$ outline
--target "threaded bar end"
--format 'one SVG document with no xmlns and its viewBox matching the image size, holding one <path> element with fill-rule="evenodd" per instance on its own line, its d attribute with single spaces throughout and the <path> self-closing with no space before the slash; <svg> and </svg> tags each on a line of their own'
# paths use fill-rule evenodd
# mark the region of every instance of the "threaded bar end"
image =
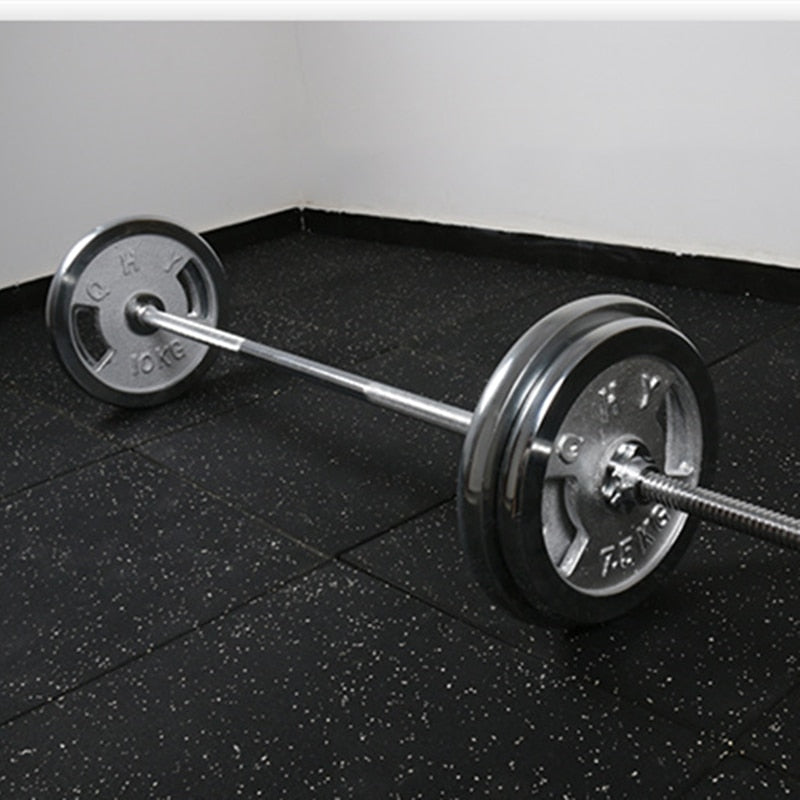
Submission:
<svg viewBox="0 0 800 800">
<path fill-rule="evenodd" d="M 789 549 L 800 550 L 800 520 L 766 508 L 704 488 L 687 486 L 680 481 L 649 469 L 638 476 L 638 490 L 643 499 L 657 502 L 674 509 L 682 511 L 756 537 Z"/>
</svg>

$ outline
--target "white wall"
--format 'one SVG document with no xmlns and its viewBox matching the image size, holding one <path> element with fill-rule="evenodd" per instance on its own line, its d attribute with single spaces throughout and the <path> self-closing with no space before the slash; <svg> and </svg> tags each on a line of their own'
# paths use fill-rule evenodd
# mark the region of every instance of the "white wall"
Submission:
<svg viewBox="0 0 800 800">
<path fill-rule="evenodd" d="M 800 267 L 800 27 L 797 23 L 701 23 L 537 22 L 504 23 L 324 23 L 300 25 L 299 39 L 312 119 L 304 199 L 311 206 L 650 246 L 669 250 L 724 255 Z"/>
<path fill-rule="evenodd" d="M 199 231 L 298 205 L 301 193 L 296 176 L 300 157 L 297 126 L 301 124 L 303 99 L 293 23 L 42 23 L 0 22 L 0 287 L 52 273 L 71 244 L 96 225 L 123 215 L 147 213 L 169 216 Z"/>
<path fill-rule="evenodd" d="M 530 22 L 0 23 L 0 287 L 52 273 L 68 247 L 94 224 L 126 214 L 159 213 L 201 230 L 298 205 L 631 244 L 800 266 L 800 23 Z"/>
</svg>

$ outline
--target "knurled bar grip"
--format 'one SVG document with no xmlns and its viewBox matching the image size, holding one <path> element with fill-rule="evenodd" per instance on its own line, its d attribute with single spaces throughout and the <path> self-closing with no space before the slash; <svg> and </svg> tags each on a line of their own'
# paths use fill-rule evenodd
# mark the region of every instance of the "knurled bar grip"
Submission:
<svg viewBox="0 0 800 800">
<path fill-rule="evenodd" d="M 317 381 L 334 386 L 346 393 L 360 397 L 376 405 L 393 410 L 460 434 L 466 434 L 472 421 L 472 412 L 379 382 L 375 381 L 227 332 L 191 319 L 177 316 L 160 310 L 149 304 L 142 304 L 135 311 L 141 323 L 159 328 L 211 345 L 257 358 L 293 372 L 297 372 Z"/>
</svg>

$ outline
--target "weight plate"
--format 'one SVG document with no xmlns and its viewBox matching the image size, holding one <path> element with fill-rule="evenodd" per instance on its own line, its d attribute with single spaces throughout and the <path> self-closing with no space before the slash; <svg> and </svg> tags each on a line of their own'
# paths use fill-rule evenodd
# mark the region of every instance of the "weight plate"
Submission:
<svg viewBox="0 0 800 800">
<path fill-rule="evenodd" d="M 596 325 L 594 315 L 603 309 L 620 314 L 632 314 L 643 305 L 634 299 L 618 295 L 602 295 L 581 299 L 561 307 L 540 319 L 514 343 L 498 365 L 486 385 L 474 412 L 471 425 L 464 442 L 459 466 L 457 498 L 460 534 L 464 550 L 476 579 L 494 602 L 523 619 L 529 619 L 536 614 L 520 590 L 505 562 L 497 532 L 496 498 L 503 456 L 510 431 L 531 388 L 556 352 L 574 336 Z"/>
<path fill-rule="evenodd" d="M 530 609 L 506 566 L 496 532 L 494 500 L 503 450 L 511 426 L 517 415 L 529 387 L 520 376 L 539 348 L 541 341 L 535 330 L 538 325 L 548 325 L 546 316 L 515 342 L 500 361 L 483 390 L 464 440 L 458 471 L 457 494 L 458 525 L 462 546 L 475 578 L 492 601 L 522 619 L 530 618 Z"/>
<path fill-rule="evenodd" d="M 569 452 L 569 429 L 549 430 L 557 416 L 551 409 L 559 409 L 564 422 L 572 403 L 562 406 L 568 395 L 558 395 L 564 388 L 558 374 L 565 369 L 574 375 L 565 388 L 575 390 L 575 398 L 591 380 L 592 366 L 600 367 L 601 361 L 583 360 L 583 369 L 570 369 L 582 342 L 596 341 L 598 328 L 615 321 L 637 319 L 644 327 L 650 322 L 669 331 L 668 341 L 678 338 L 690 385 L 696 389 L 703 438 L 702 471 L 706 477 L 713 461 L 715 436 L 713 394 L 708 376 L 696 351 L 659 310 L 634 298 L 618 295 L 602 295 L 571 302 L 539 320 L 516 342 L 501 361 L 487 385 L 473 415 L 473 422 L 465 440 L 459 469 L 458 504 L 461 539 L 476 578 L 494 601 L 523 619 L 560 623 L 595 621 L 595 616 L 616 615 L 620 593 L 613 602 L 598 603 L 598 596 L 575 589 L 554 571 L 553 560 L 561 564 L 566 553 L 557 550 L 565 541 L 550 537 L 551 555 L 544 544 L 542 514 L 552 514 L 552 504 L 562 496 L 551 490 L 534 493 L 527 484 L 528 469 L 553 450 L 559 431 L 564 441 L 565 452 Z M 688 543 L 689 528 L 684 522 L 671 548 L 675 559 Z M 522 555 L 508 542 L 539 540 L 543 548 L 535 555 L 524 549 Z M 531 578 L 531 560 L 548 575 L 544 582 Z M 654 457 L 660 456 L 654 428 L 649 427 L 641 432 L 653 441 Z M 547 485 L 556 484 L 555 472 L 550 473 Z M 557 510 L 570 517 L 562 504 Z M 515 538 L 509 531 L 523 529 Z M 623 590 L 627 603 L 633 596 Z M 593 378 L 604 370 L 595 368 Z M 621 358 L 618 350 L 612 360 Z"/>
<path fill-rule="evenodd" d="M 68 374 L 83 388 L 100 399 L 124 407 L 154 406 L 180 395 L 205 372 L 216 356 L 216 349 L 167 332 L 144 327 L 132 318 L 130 308 L 138 301 L 148 302 L 163 310 L 216 326 L 222 325 L 226 302 L 225 270 L 214 252 L 202 238 L 171 222 L 157 218 L 127 219 L 97 228 L 73 247 L 52 279 L 46 303 L 46 321 L 55 350 Z"/>
<path fill-rule="evenodd" d="M 496 488 L 496 524 L 504 560 L 527 603 L 537 613 L 559 623 L 585 624 L 604 621 L 629 611 L 658 586 L 686 551 L 696 523 L 686 515 L 652 502 L 615 510 L 603 498 L 611 458 L 622 444 L 643 445 L 659 470 L 694 485 L 709 477 L 716 448 L 715 411 L 711 381 L 698 352 L 667 318 L 645 303 L 631 299 L 624 310 L 606 299 L 595 298 L 594 308 L 585 315 L 582 327 L 570 319 L 573 303 L 556 313 L 564 322 L 526 371 L 535 377 L 507 436 Z"/>
</svg>

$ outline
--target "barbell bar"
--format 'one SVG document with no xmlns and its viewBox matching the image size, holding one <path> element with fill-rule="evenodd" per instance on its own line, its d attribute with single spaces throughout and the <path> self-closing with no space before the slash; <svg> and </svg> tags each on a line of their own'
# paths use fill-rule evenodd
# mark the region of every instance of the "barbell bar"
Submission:
<svg viewBox="0 0 800 800">
<path fill-rule="evenodd" d="M 161 329 L 205 344 L 256 358 L 327 385 L 381 407 L 404 414 L 457 433 L 465 434 L 470 427 L 472 415 L 469 411 L 373 380 L 224 331 L 191 319 L 170 314 L 139 300 L 130 308 L 134 319 L 154 330 Z"/>
<path fill-rule="evenodd" d="M 492 600 L 523 619 L 566 625 L 603 622 L 634 608 L 663 582 L 687 548 L 698 519 L 715 522 L 790 549 L 800 549 L 800 520 L 699 486 L 710 478 L 716 451 L 716 413 L 710 377 L 696 349 L 665 315 L 645 302 L 622 295 L 598 295 L 567 303 L 536 322 L 509 350 L 495 370 L 472 412 L 251 340 L 222 329 L 227 299 L 224 267 L 204 239 L 171 222 L 156 218 L 125 219 L 93 230 L 71 249 L 50 283 L 45 317 L 55 350 L 70 377 L 99 399 L 123 406 L 150 406 L 176 398 L 200 378 L 220 348 L 256 358 L 369 402 L 465 436 L 458 472 L 457 500 L 460 536 L 474 574 Z"/>
</svg>

